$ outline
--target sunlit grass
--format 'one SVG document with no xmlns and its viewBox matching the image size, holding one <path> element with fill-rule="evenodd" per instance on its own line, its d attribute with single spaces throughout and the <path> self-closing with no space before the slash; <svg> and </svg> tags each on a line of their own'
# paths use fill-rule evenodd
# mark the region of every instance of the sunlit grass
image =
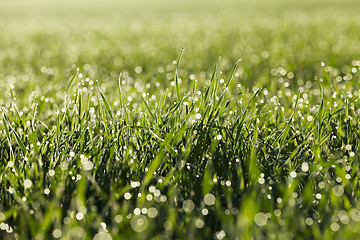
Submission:
<svg viewBox="0 0 360 240">
<path fill-rule="evenodd" d="M 0 114 L 0 239 L 21 239 L 236 239 L 355 239 L 360 231 L 360 214 L 358 202 L 359 162 L 359 96 L 358 83 L 360 70 L 358 16 L 342 14 L 347 5 L 337 8 L 335 4 L 323 10 L 315 3 L 316 11 L 307 12 L 309 2 L 293 15 L 286 11 L 278 16 L 263 9 L 264 16 L 256 18 L 257 14 L 241 15 L 227 9 L 231 14 L 218 18 L 206 12 L 196 16 L 183 10 L 163 16 L 167 20 L 123 18 L 124 22 L 105 23 L 106 21 L 81 15 L 81 20 L 89 20 L 90 25 L 82 25 L 78 21 L 62 24 L 63 13 L 42 24 L 37 18 L 22 25 L 11 23 L 9 15 L 4 15 L 2 25 L 8 34 L 0 37 L 1 50 L 0 55 Z M 115 15 L 109 15 L 113 19 L 123 19 Z"/>
</svg>

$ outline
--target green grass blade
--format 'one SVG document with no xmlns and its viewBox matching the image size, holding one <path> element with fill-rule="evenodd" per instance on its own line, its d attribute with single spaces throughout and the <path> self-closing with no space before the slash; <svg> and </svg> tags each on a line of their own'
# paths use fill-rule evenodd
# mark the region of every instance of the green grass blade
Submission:
<svg viewBox="0 0 360 240">
<path fill-rule="evenodd" d="M 279 151 L 279 155 L 281 149 L 284 145 L 286 139 L 289 133 L 291 126 L 292 121 L 296 110 L 297 108 L 298 103 L 300 96 L 300 88 L 298 91 L 296 100 L 292 115 L 291 116 L 289 120 L 288 120 L 285 128 L 283 132 L 282 133 L 280 142 Z"/>
<path fill-rule="evenodd" d="M 98 81 L 96 81 L 97 86 L 101 97 L 104 103 L 104 105 L 107 111 L 112 119 L 113 120 L 114 120 L 111 108 L 106 99 L 102 93 L 98 84 Z"/>
<path fill-rule="evenodd" d="M 122 95 L 121 86 L 121 81 L 122 73 L 120 73 L 118 83 L 118 92 L 119 96 L 120 106 L 123 110 L 124 107 L 124 104 Z"/>
<path fill-rule="evenodd" d="M 67 87 L 66 91 L 67 93 L 72 83 L 77 76 L 78 76 L 79 72 L 79 67 L 78 69 L 77 67 L 76 72 L 73 76 L 69 82 Z"/>
<path fill-rule="evenodd" d="M 157 123 L 156 119 L 151 110 L 148 104 L 144 99 L 145 98 L 141 97 L 142 101 L 144 104 L 152 119 L 155 124 Z"/>
<path fill-rule="evenodd" d="M 175 82 L 177 98 L 177 99 L 179 103 L 181 99 L 180 86 L 179 88 L 178 73 L 179 66 L 184 50 L 184 48 L 182 48 L 179 55 L 176 65 L 175 78 Z"/>
<path fill-rule="evenodd" d="M 211 90 L 212 87 L 213 89 L 213 94 L 215 90 L 213 86 L 214 86 L 214 80 L 215 80 L 218 67 L 219 64 L 221 60 L 221 58 L 220 56 L 217 62 L 214 67 L 212 74 L 211 81 L 210 85 L 208 86 L 203 97 L 202 106 L 202 107 L 206 104 L 209 93 Z"/>
<path fill-rule="evenodd" d="M 235 73 L 237 69 L 237 67 L 239 63 L 240 61 L 241 63 L 241 59 L 238 59 L 236 63 L 234 65 L 228 79 L 227 84 L 226 82 L 225 88 L 227 88 L 231 82 Z"/>
<path fill-rule="evenodd" d="M 8 138 L 9 139 L 10 139 L 10 135 L 8 126 L 12 129 L 12 133 L 14 134 L 16 141 L 20 147 L 24 155 L 26 155 L 27 151 L 27 150 L 24 144 L 18 134 L 8 121 L 6 119 L 4 114 L 3 116 L 3 122 L 6 134 Z"/>
</svg>

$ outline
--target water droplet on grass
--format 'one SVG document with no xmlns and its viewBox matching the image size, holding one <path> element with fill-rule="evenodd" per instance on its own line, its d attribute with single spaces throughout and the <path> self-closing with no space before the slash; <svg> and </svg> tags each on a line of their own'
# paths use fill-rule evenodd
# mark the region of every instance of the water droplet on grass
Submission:
<svg viewBox="0 0 360 240">
<path fill-rule="evenodd" d="M 125 200 L 129 200 L 131 198 L 131 194 L 128 192 L 127 191 L 124 195 Z"/>
<path fill-rule="evenodd" d="M 203 210 L 202 208 L 202 213 L 204 216 L 208 215 L 209 212 L 208 209 L 204 208 Z"/>
<path fill-rule="evenodd" d="M 31 180 L 27 179 L 25 180 L 24 181 L 24 188 L 29 188 L 33 185 L 32 184 Z"/>
<path fill-rule="evenodd" d="M 94 237 L 94 240 L 112 240 L 112 238 L 110 234 L 106 232 L 101 232 L 97 233 Z"/>
<path fill-rule="evenodd" d="M 358 222 L 360 221 L 360 211 L 359 210 L 355 210 L 352 214 L 351 217 L 353 221 Z"/>
<path fill-rule="evenodd" d="M 135 232 L 141 232 L 145 230 L 147 228 L 148 222 L 147 218 L 143 215 L 139 215 L 135 216 L 131 219 L 130 224 L 132 228 Z"/>
<path fill-rule="evenodd" d="M 141 213 L 145 215 L 146 213 L 147 215 L 147 210 L 148 212 L 147 208 L 142 208 L 141 211 Z"/>
<path fill-rule="evenodd" d="M 150 201 L 153 199 L 153 198 L 152 194 L 148 194 L 146 197 L 147 200 Z"/>
<path fill-rule="evenodd" d="M 139 208 L 135 208 L 134 211 L 135 216 L 136 215 L 140 215 L 141 211 Z"/>
<path fill-rule="evenodd" d="M 259 184 L 264 184 L 265 183 L 265 179 L 262 177 L 261 176 L 258 180 Z"/>
<path fill-rule="evenodd" d="M 334 232 L 338 231 L 339 229 L 340 228 L 338 223 L 332 223 L 330 226 L 331 230 Z"/>
<path fill-rule="evenodd" d="M 115 221 L 118 223 L 122 222 L 123 218 L 121 215 L 116 215 L 115 217 Z"/>
<path fill-rule="evenodd" d="M 313 219 L 311 218 L 306 218 L 305 221 L 306 225 L 311 226 L 313 223 Z"/>
<path fill-rule="evenodd" d="M 183 205 L 183 209 L 185 212 L 189 212 L 193 211 L 195 206 L 192 200 L 189 199 L 184 201 L 182 207 Z"/>
<path fill-rule="evenodd" d="M 268 219 L 265 213 L 260 212 L 256 214 L 254 218 L 255 223 L 259 226 L 263 226 L 267 224 L 267 221 Z"/>
<path fill-rule="evenodd" d="M 165 221 L 163 225 L 165 230 L 169 230 L 168 231 L 172 229 L 172 223 L 169 221 Z"/>
<path fill-rule="evenodd" d="M 320 189 L 324 189 L 325 187 L 325 183 L 324 182 L 320 182 L 318 185 Z"/>
<path fill-rule="evenodd" d="M 309 169 L 309 164 L 307 163 L 303 163 L 302 166 L 303 167 L 301 167 L 303 172 L 307 172 Z"/>
<path fill-rule="evenodd" d="M 340 185 L 337 185 L 333 187 L 333 191 L 334 195 L 338 197 L 342 196 L 344 192 L 344 188 Z"/>
<path fill-rule="evenodd" d="M 94 164 L 90 161 L 86 161 L 83 165 L 85 170 L 90 171 L 92 168 L 93 170 Z"/>
<path fill-rule="evenodd" d="M 51 169 L 50 171 L 49 169 L 49 173 L 48 171 L 49 176 L 54 176 L 55 175 L 55 171 Z"/>
<path fill-rule="evenodd" d="M 62 233 L 60 229 L 55 229 L 53 232 L 53 237 L 56 238 L 60 238 L 62 235 Z"/>
<path fill-rule="evenodd" d="M 274 215 L 278 217 L 281 215 L 281 210 L 277 209 L 274 210 Z"/>
<path fill-rule="evenodd" d="M 66 162 L 64 162 L 60 164 L 60 166 L 61 170 L 65 171 L 66 169 L 67 171 L 68 165 Z"/>
<path fill-rule="evenodd" d="M 210 206 L 215 204 L 216 199 L 214 195 L 209 193 L 210 194 L 206 194 L 204 197 L 204 201 L 206 205 Z"/>
<path fill-rule="evenodd" d="M 204 227 L 204 221 L 201 219 L 197 219 L 195 222 L 195 226 L 200 229 Z"/>
<path fill-rule="evenodd" d="M 7 226 L 8 225 L 2 222 L 0 225 L 0 229 L 2 230 L 6 230 Z"/>
<path fill-rule="evenodd" d="M 349 222 L 349 217 L 347 212 L 343 210 L 340 210 L 338 214 L 338 217 L 342 224 L 348 224 Z"/>
<path fill-rule="evenodd" d="M 80 221 L 81 220 L 83 219 L 84 215 L 81 213 L 77 213 L 76 215 L 76 219 Z"/>
<path fill-rule="evenodd" d="M 319 193 L 317 193 L 315 197 L 316 197 L 316 199 L 320 200 L 322 197 L 323 196 Z"/>
<path fill-rule="evenodd" d="M 150 218 L 155 218 L 157 216 L 158 212 L 156 208 L 152 207 L 148 209 L 147 213 Z"/>
</svg>

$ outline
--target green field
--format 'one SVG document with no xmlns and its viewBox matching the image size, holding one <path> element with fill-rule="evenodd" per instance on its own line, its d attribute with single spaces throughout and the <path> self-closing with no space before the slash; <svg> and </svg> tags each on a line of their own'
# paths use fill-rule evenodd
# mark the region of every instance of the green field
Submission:
<svg viewBox="0 0 360 240">
<path fill-rule="evenodd" d="M 357 239 L 360 233 L 360 127 L 360 89 L 360 3 L 354 0 L 334 1 L 267 1 L 203 0 L 167 1 L 163 0 L 91 1 L 0 0 L 0 239 L 241 239 Z"/>
</svg>

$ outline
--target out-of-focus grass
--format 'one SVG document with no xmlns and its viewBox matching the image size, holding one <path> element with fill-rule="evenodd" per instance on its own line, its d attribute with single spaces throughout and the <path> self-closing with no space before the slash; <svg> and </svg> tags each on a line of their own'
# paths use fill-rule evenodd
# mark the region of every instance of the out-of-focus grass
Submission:
<svg viewBox="0 0 360 240">
<path fill-rule="evenodd" d="M 0 103 L 2 116 L 0 126 L 0 237 L 10 239 L 48 239 L 52 238 L 75 239 L 165 239 L 169 238 L 262 239 L 354 239 L 358 235 L 360 216 L 358 201 L 359 160 L 358 143 L 359 105 L 358 100 L 360 19 L 357 1 L 271 1 L 107 1 L 103 2 L 87 1 L 0 1 Z M 185 50 L 180 63 L 178 56 L 183 46 Z"/>
</svg>

